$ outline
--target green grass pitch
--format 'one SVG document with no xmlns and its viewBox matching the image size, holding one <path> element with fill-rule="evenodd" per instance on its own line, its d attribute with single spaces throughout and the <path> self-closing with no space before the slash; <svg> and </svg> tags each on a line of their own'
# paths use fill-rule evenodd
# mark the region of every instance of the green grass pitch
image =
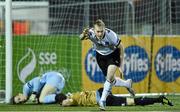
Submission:
<svg viewBox="0 0 180 112">
<path fill-rule="evenodd" d="M 15 105 L 4 104 L 0 104 L 0 111 L 99 111 L 99 110 L 98 106 L 94 107 L 61 107 L 61 106 L 57 104 L 41 105 L 31 104 Z M 169 106 L 160 104 L 156 104 L 147 106 L 115 106 L 107 107 L 107 111 L 180 111 L 180 96 L 166 96 L 173 102 L 174 106 Z"/>
</svg>

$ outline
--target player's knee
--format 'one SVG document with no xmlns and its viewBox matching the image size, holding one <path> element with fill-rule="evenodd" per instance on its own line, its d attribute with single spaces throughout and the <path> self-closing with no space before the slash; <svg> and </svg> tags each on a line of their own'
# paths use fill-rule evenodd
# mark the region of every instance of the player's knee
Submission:
<svg viewBox="0 0 180 112">
<path fill-rule="evenodd" d="M 113 81 L 114 83 L 114 77 L 112 76 L 107 76 L 106 78 L 108 82 L 112 83 Z"/>
</svg>

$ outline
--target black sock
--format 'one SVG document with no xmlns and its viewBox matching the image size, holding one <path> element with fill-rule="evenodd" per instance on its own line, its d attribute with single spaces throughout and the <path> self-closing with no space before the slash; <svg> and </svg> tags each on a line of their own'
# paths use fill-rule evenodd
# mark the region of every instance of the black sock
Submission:
<svg viewBox="0 0 180 112">
<path fill-rule="evenodd" d="M 156 103 L 160 103 L 161 101 L 160 102 L 159 98 L 151 98 L 139 97 L 141 98 L 136 98 L 134 99 L 135 103 L 135 105 L 140 105 L 145 106 L 143 105 L 148 105 Z"/>
<path fill-rule="evenodd" d="M 111 94 L 109 95 L 108 96 L 106 100 L 106 105 L 109 106 L 119 106 L 126 105 L 126 98 L 124 97 L 115 96 Z"/>
</svg>

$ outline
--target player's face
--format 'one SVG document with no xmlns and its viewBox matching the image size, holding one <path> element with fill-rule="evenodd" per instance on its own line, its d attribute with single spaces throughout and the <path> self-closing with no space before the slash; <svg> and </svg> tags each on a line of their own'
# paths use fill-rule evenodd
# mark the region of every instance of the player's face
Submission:
<svg viewBox="0 0 180 112">
<path fill-rule="evenodd" d="M 23 103 L 25 102 L 27 98 L 25 98 L 27 97 L 22 94 L 19 94 L 14 97 L 14 101 L 16 104 Z"/>
<path fill-rule="evenodd" d="M 104 35 L 105 29 L 106 28 L 95 25 L 94 28 L 95 33 L 96 37 L 100 40 L 102 39 Z"/>
</svg>

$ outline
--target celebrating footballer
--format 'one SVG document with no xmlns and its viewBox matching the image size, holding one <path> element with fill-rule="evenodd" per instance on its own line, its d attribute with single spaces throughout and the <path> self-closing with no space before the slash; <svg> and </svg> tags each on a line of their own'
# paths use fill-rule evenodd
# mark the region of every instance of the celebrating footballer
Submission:
<svg viewBox="0 0 180 112">
<path fill-rule="evenodd" d="M 101 99 L 99 101 L 99 107 L 101 110 L 105 110 L 106 103 L 106 99 L 111 90 L 113 85 L 116 86 L 121 86 L 126 87 L 129 92 L 132 96 L 135 96 L 135 94 L 132 88 L 132 81 L 131 79 L 125 80 L 123 80 L 119 78 L 115 78 L 115 73 L 116 69 L 119 69 L 123 63 L 124 50 L 123 49 L 122 43 L 120 39 L 116 33 L 110 29 L 106 28 L 104 22 L 101 20 L 99 19 L 95 21 L 93 28 L 88 28 L 84 29 L 80 37 L 81 40 L 85 40 L 87 39 L 91 40 L 93 44 L 93 47 L 96 51 L 96 58 L 97 62 L 103 73 L 106 78 L 106 80 L 104 84 L 104 89 L 102 93 Z"/>
</svg>

